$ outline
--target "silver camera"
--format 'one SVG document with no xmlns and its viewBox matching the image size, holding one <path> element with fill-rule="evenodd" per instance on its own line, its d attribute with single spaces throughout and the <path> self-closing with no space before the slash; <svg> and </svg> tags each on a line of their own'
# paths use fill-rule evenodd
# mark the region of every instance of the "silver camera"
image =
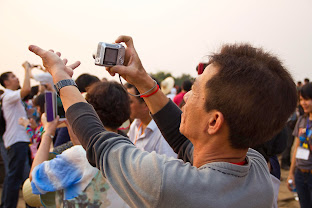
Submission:
<svg viewBox="0 0 312 208">
<path fill-rule="evenodd" d="M 118 65 L 122 65 L 124 64 L 125 48 L 122 44 L 110 44 L 102 42 L 99 42 L 96 54 L 94 58 L 95 58 L 95 65 L 111 67 L 112 66 Z"/>
</svg>

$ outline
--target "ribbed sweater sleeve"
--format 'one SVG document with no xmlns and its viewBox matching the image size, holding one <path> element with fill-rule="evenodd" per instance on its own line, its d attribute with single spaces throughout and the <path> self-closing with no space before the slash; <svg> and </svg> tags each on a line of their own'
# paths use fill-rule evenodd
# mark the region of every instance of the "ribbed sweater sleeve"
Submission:
<svg viewBox="0 0 312 208">
<path fill-rule="evenodd" d="M 152 115 L 152 117 L 156 123 L 162 134 L 168 143 L 178 155 L 178 158 L 183 160 L 185 162 L 193 162 L 193 145 L 179 130 L 180 125 L 181 121 L 181 117 L 182 111 L 170 100 L 162 109 L 155 114 Z"/>
<path fill-rule="evenodd" d="M 99 162 L 101 161 L 100 154 L 101 152 L 105 152 L 105 149 L 110 147 L 106 144 L 119 143 L 113 140 L 117 140 L 125 142 L 132 144 L 130 140 L 127 138 L 118 134 L 112 132 L 106 131 L 95 111 L 93 107 L 89 103 L 80 102 L 82 103 L 77 103 L 71 106 L 68 109 L 66 113 L 66 117 L 73 130 L 74 134 L 76 135 L 87 153 L 87 157 L 90 164 L 99 168 L 100 170 L 100 166 Z M 109 143 L 104 142 L 109 139 L 111 139 Z"/>
</svg>

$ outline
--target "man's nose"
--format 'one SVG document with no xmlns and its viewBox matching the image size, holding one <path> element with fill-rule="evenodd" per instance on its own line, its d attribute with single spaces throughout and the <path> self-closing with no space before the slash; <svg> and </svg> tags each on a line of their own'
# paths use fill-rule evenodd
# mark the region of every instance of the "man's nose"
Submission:
<svg viewBox="0 0 312 208">
<path fill-rule="evenodd" d="M 191 91 L 190 91 L 186 93 L 183 98 L 185 102 L 186 103 L 190 95 Z"/>
</svg>

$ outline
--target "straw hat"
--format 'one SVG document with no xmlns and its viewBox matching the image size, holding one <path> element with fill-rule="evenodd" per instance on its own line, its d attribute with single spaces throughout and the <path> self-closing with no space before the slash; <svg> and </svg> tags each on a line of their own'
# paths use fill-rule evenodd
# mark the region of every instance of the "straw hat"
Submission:
<svg viewBox="0 0 312 208">
<path fill-rule="evenodd" d="M 49 208 L 55 207 L 55 192 L 48 192 L 45 194 L 41 194 L 39 195 L 33 194 L 31 184 L 31 182 L 29 178 L 25 180 L 25 181 L 22 188 L 23 197 L 25 201 L 29 206 L 36 207 L 41 207 L 43 206 Z M 56 154 L 52 153 L 49 153 L 49 160 L 50 160 L 56 157 Z"/>
<path fill-rule="evenodd" d="M 22 190 L 23 194 L 23 197 L 26 203 L 30 206 L 34 207 L 38 207 L 42 206 L 41 200 L 40 199 L 40 195 L 33 194 L 32 191 L 31 183 L 29 178 L 24 182 Z"/>
<path fill-rule="evenodd" d="M 161 88 L 162 92 L 166 95 L 170 93 L 172 88 L 174 87 L 174 84 L 175 82 L 173 77 L 168 77 L 162 81 L 161 84 Z"/>
</svg>

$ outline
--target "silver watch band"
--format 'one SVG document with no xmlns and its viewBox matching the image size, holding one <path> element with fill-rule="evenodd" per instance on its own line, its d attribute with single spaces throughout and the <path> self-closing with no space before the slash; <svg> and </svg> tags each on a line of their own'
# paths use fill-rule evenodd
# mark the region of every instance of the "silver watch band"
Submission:
<svg viewBox="0 0 312 208">
<path fill-rule="evenodd" d="M 54 86 L 58 95 L 59 95 L 60 89 L 66 86 L 74 86 L 78 88 L 77 84 L 73 81 L 75 80 L 69 79 L 64 79 L 66 80 L 62 80 L 56 83 Z"/>
</svg>

